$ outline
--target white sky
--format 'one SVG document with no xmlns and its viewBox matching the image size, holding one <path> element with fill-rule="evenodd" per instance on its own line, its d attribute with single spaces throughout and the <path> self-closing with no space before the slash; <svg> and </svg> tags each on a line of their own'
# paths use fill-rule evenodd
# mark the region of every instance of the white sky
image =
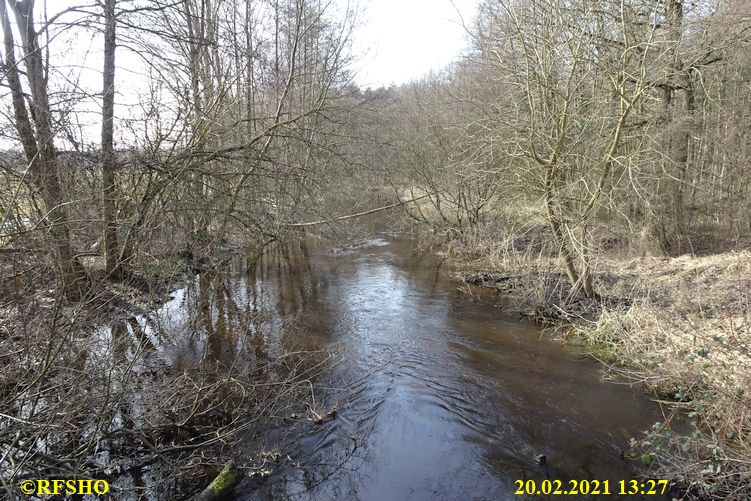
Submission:
<svg viewBox="0 0 751 501">
<path fill-rule="evenodd" d="M 356 3 L 360 8 L 357 15 L 358 27 L 353 34 L 353 55 L 358 59 L 353 69 L 356 73 L 355 81 L 361 88 L 397 85 L 421 78 L 429 72 L 442 69 L 458 57 L 467 44 L 464 23 L 471 24 L 477 8 L 478 0 L 333 0 L 341 5 Z M 101 37 L 90 35 L 72 41 L 54 40 L 52 44 L 53 60 L 59 71 L 66 74 L 63 81 L 75 81 L 95 96 L 101 91 Z M 116 115 L 119 119 L 116 125 L 116 141 L 120 141 L 129 134 L 123 126 L 128 117 L 140 117 L 142 113 L 138 103 L 147 90 L 140 75 L 127 70 L 137 70 L 142 66 L 139 58 L 129 51 L 118 50 L 116 57 L 118 69 L 116 75 Z M 75 115 L 83 137 L 97 141 L 100 122 L 101 103 L 99 97 L 78 102 Z M 95 0 L 37 0 L 35 10 L 41 13 L 46 6 L 49 16 L 71 5 L 92 5 Z M 76 17 L 68 14 L 67 21 Z"/>
<path fill-rule="evenodd" d="M 357 83 L 364 87 L 404 83 L 419 78 L 432 70 L 441 69 L 455 59 L 466 45 L 465 32 L 461 19 L 469 26 L 476 11 L 478 0 L 409 0 L 361 0 L 364 11 L 361 16 L 363 26 L 355 32 L 354 48 L 356 53 L 366 53 L 358 65 L 360 69 L 356 79 Z"/>
<path fill-rule="evenodd" d="M 353 53 L 359 59 L 356 65 L 356 83 L 363 87 L 373 87 L 404 83 L 420 78 L 432 70 L 440 70 L 453 61 L 467 45 L 465 28 L 462 23 L 471 24 L 477 9 L 478 0 L 333 0 L 340 4 L 354 4 L 358 6 L 358 26 L 353 35 Z M 34 11 L 40 12 L 45 8 L 50 15 L 72 5 L 91 5 L 95 0 L 38 0 Z M 88 62 L 98 67 L 101 40 L 81 40 L 83 46 L 78 47 L 79 52 L 90 48 L 95 58 Z M 123 68 L 123 63 L 134 56 L 118 50 L 118 69 Z M 131 76 L 127 83 L 134 83 Z M 89 9 L 98 12 L 98 8 Z"/>
</svg>

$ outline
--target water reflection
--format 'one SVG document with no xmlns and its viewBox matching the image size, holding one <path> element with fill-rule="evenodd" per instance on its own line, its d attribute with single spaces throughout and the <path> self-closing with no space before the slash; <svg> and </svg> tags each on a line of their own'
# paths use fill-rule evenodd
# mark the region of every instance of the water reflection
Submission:
<svg viewBox="0 0 751 501">
<path fill-rule="evenodd" d="M 629 438 L 661 418 L 658 408 L 629 388 L 599 383 L 599 366 L 566 353 L 557 346 L 540 340 L 539 331 L 508 318 L 490 304 L 470 301 L 435 261 L 410 249 L 408 241 L 378 241 L 345 256 L 313 255 L 314 265 L 284 279 L 309 284 L 326 277 L 326 282 L 306 295 L 284 297 L 299 309 L 297 335 L 339 350 L 343 361 L 332 375 L 332 386 L 345 390 L 330 392 L 329 401 L 338 400 L 339 417 L 312 431 L 289 451 L 294 462 L 276 473 L 263 489 L 246 495 L 248 499 L 464 499 L 513 499 L 515 479 L 626 479 L 634 473 L 620 455 Z M 547 465 L 535 465 L 536 454 L 546 454 Z"/>
<path fill-rule="evenodd" d="M 304 241 L 274 248 L 255 262 L 239 257 L 220 268 L 200 275 L 153 315 L 112 326 L 111 339 L 130 339 L 130 347 L 115 356 L 125 359 L 137 352 L 181 370 L 210 365 L 231 365 L 256 370 L 268 360 L 294 350 L 335 351 L 340 361 L 319 387 L 323 389 L 316 396 L 323 407 L 337 404 L 338 415 L 319 426 L 308 424 L 302 436 L 284 446 L 287 459 L 263 485 L 247 480 L 237 490 L 242 499 L 514 499 L 514 479 L 627 479 L 634 473 L 619 451 L 629 439 L 661 418 L 658 409 L 634 390 L 599 382 L 599 366 L 565 352 L 559 346 L 541 340 L 536 328 L 516 322 L 485 301 L 471 301 L 435 259 L 413 252 L 408 241 L 380 238 L 350 251 L 334 253 Z M 547 465 L 534 464 L 537 454 L 547 455 Z"/>
</svg>

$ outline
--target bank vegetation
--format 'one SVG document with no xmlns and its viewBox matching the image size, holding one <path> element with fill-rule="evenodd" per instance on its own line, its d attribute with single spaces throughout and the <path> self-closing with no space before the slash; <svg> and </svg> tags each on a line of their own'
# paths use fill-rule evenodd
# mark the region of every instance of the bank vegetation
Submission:
<svg viewBox="0 0 751 501">
<path fill-rule="evenodd" d="M 307 408 L 322 413 L 311 399 L 311 382 L 324 370 L 329 356 L 295 348 L 275 353 L 262 333 L 255 332 L 227 359 L 211 351 L 223 327 L 211 309 L 208 288 L 185 302 L 192 311 L 208 311 L 207 318 L 190 318 L 183 335 L 207 346 L 193 365 L 178 364 L 169 354 L 173 340 L 147 312 L 170 298 L 170 291 L 239 251 L 256 256 L 271 242 L 295 236 L 295 224 L 323 218 L 334 211 L 360 207 L 341 181 L 350 178 L 356 152 L 355 113 L 363 98 L 351 81 L 351 35 L 357 21 L 353 9 L 318 0 L 215 0 L 71 2 L 63 6 L 29 0 L 1 0 L 0 25 L 3 34 L 0 79 L 0 270 L 0 490 L 15 498 L 21 479 L 67 478 L 107 479 L 118 498 L 148 496 L 167 499 L 184 497 L 203 488 L 243 443 L 296 412 L 302 422 Z M 257 450 L 248 454 L 242 472 L 262 472 L 251 459 L 269 451 Z M 231 306 L 227 290 L 215 285 L 218 302 Z"/>
<path fill-rule="evenodd" d="M 448 70 L 381 95 L 391 151 L 389 181 L 399 199 L 430 195 L 404 208 L 409 219 L 462 264 L 464 280 L 494 288 L 516 300 L 514 309 L 566 332 L 564 337 L 603 360 L 618 379 L 643 384 L 674 409 L 674 417 L 656 425 L 629 453 L 649 466 L 648 474 L 677 480 L 688 498 L 747 499 L 751 494 L 751 331 L 749 301 L 751 282 L 749 168 L 751 5 L 742 1 L 629 0 L 611 1 L 500 0 L 482 2 L 479 16 L 466 26 L 472 47 Z M 670 431 L 678 419 L 690 423 L 688 435 Z"/>
<path fill-rule="evenodd" d="M 287 415 L 304 413 L 312 381 L 324 369 L 327 355 L 299 350 L 277 357 L 261 337 L 233 362 L 207 356 L 192 370 L 180 370 L 158 356 L 159 330 L 136 319 L 197 270 L 205 270 L 239 248 L 252 257 L 274 241 L 294 239 L 303 231 L 331 232 L 379 206 L 400 210 L 402 220 L 463 264 L 463 279 L 495 288 L 516 301 L 515 309 L 553 326 L 608 365 L 612 377 L 647 386 L 675 415 L 644 434 L 627 454 L 643 461 L 651 476 L 675 480 L 690 499 L 746 499 L 751 497 L 751 343 L 749 295 L 751 288 L 751 163 L 751 4 L 744 0 L 482 0 L 476 19 L 465 21 L 470 48 L 450 68 L 408 85 L 362 90 L 353 83 L 351 44 L 358 22 L 354 5 L 320 0 L 101 0 L 52 11 L 31 0 L 0 0 L 1 60 L 0 93 L 0 479 L 9 494 L 22 478 L 125 478 L 120 492 L 140 486 L 166 498 L 198 492 L 224 466 L 241 439 Z M 677 420 L 689 422 L 687 434 L 671 429 Z M 209 326 L 192 325 L 208 337 Z"/>
</svg>

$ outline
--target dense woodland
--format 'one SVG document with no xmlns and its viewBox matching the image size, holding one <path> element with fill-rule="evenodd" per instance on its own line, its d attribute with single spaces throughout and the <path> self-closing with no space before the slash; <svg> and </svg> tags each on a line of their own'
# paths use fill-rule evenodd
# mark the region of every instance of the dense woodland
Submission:
<svg viewBox="0 0 751 501">
<path fill-rule="evenodd" d="M 6 489 L 25 474 L 92 474 L 100 468 L 94 453 L 106 441 L 126 458 L 148 450 L 158 460 L 179 457 L 197 468 L 226 454 L 211 438 L 211 423 L 202 421 L 193 428 L 215 456 L 163 437 L 175 423 L 203 417 L 190 397 L 201 387 L 207 396 L 200 408 L 221 411 L 228 437 L 239 420 L 226 406 L 226 394 L 241 391 L 216 381 L 165 379 L 153 391 L 174 391 L 177 404 L 150 410 L 154 419 L 122 418 L 128 393 L 138 386 L 132 371 L 113 372 L 103 360 L 81 354 L 81 325 L 110 314 L 128 286 L 146 294 L 167 286 L 176 258 L 207 259 L 233 244 L 256 254 L 271 242 L 298 239 L 305 231 L 338 234 L 350 219 L 335 219 L 397 204 L 402 225 L 412 227 L 459 260 L 521 278 L 534 294 L 594 326 L 574 328 L 580 337 L 608 344 L 613 362 L 647 375 L 666 399 L 680 401 L 696 422 L 693 440 L 682 440 L 658 428 L 638 456 L 684 484 L 689 496 L 745 500 L 751 480 L 749 281 L 751 142 L 751 3 L 744 0 L 482 0 L 476 19 L 467 20 L 468 49 L 451 67 L 413 83 L 381 89 L 358 88 L 351 43 L 361 21 L 355 5 L 317 0 L 107 0 L 76 3 L 53 16 L 43 2 L 2 0 L 0 211 L 0 360 L 0 466 Z M 647 275 L 681 275 L 689 266 L 696 273 L 686 280 L 689 306 L 677 311 L 679 300 L 654 301 Z M 722 338 L 718 361 L 697 355 L 696 337 Z M 300 370 L 319 361 L 284 361 L 291 373 L 282 392 L 294 397 Z M 695 344 L 649 358 L 690 328 Z M 192 473 L 172 471 L 168 486 Z M 88 392 L 114 394 L 103 404 Z M 708 283 L 701 271 L 711 269 L 717 280 Z M 666 283 L 667 296 L 685 286 Z M 260 414 L 237 427 L 252 427 Z M 243 384 L 253 388 L 252 370 Z"/>
</svg>

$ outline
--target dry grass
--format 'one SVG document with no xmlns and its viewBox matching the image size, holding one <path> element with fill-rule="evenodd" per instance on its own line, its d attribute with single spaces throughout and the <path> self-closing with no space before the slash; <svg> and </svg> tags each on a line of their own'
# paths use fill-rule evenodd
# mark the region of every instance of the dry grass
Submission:
<svg viewBox="0 0 751 501">
<path fill-rule="evenodd" d="M 720 499 L 743 500 L 751 498 L 751 308 L 748 300 L 751 289 L 751 251 L 742 251 L 703 256 L 625 258 L 618 250 L 600 253 L 594 267 L 596 288 L 603 297 L 597 305 L 567 300 L 568 287 L 540 220 L 530 217 L 527 228 L 500 227 L 481 235 L 452 241 L 448 247 L 450 253 L 459 259 L 462 278 L 511 294 L 514 304 L 523 311 L 533 310 L 535 318 L 572 324 L 568 339 L 612 365 L 612 375 L 641 382 L 675 408 L 689 425 L 676 434 L 669 429 L 671 422 L 647 431 L 645 439 L 633 443 L 635 455 L 650 464 L 650 475 L 678 480 L 686 491 L 686 499 Z"/>
<path fill-rule="evenodd" d="M 655 442 L 653 436 L 638 444 L 653 459 L 656 472 L 681 479 L 692 495 L 728 499 L 748 499 L 751 495 L 751 359 L 751 310 L 748 305 L 751 288 L 751 252 L 743 251 L 703 257 L 684 256 L 670 259 L 648 258 L 623 262 L 604 263 L 605 276 L 621 277 L 611 288 L 614 294 L 636 298 L 629 309 L 605 310 L 594 325 L 580 328 L 579 335 L 608 347 L 620 365 L 631 368 L 632 374 L 670 400 L 675 400 L 691 423 L 692 434 L 688 436 L 671 435 L 668 440 Z"/>
</svg>

